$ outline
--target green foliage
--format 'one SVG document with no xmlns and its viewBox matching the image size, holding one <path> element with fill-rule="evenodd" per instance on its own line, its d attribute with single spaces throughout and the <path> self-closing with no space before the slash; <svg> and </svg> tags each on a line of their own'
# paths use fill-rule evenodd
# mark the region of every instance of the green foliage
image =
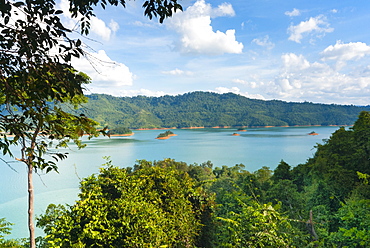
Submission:
<svg viewBox="0 0 370 248">
<path fill-rule="evenodd" d="M 230 93 L 224 94 L 219 94 L 208 92 L 193 92 L 181 95 L 173 96 L 151 97 L 142 96 L 130 97 L 115 97 L 107 95 L 94 94 L 89 96 L 90 100 L 84 113 L 91 116 L 103 126 L 107 125 L 111 127 L 120 124 L 130 128 L 148 128 L 193 127 L 202 126 L 206 127 L 221 126 L 259 126 L 314 125 L 350 125 L 354 123 L 358 114 L 362 110 L 369 109 L 369 107 L 330 105 L 307 103 L 290 103 L 279 101 L 266 101 L 251 99 L 238 95 Z"/>
<path fill-rule="evenodd" d="M 291 169 L 290 165 L 285 162 L 282 160 L 279 164 L 274 171 L 272 178 L 275 182 L 279 180 L 291 180 L 292 178 L 291 173 Z"/>
<path fill-rule="evenodd" d="M 8 154 L 13 156 L 9 148 L 12 144 L 21 146 L 18 160 L 25 163 L 28 169 L 29 212 L 30 246 L 35 248 L 35 241 L 33 223 L 33 191 L 32 174 L 34 170 L 39 169 L 48 171 L 57 170 L 56 161 L 64 159 L 67 155 L 57 152 L 51 154 L 51 160 L 44 157 L 51 147 L 66 147 L 69 141 L 74 141 L 80 149 L 83 146 L 78 138 L 87 133 L 90 137 L 99 135 L 95 128 L 96 123 L 84 115 L 75 114 L 74 110 L 64 111 L 60 104 L 64 104 L 75 107 L 83 101 L 83 85 L 89 82 L 89 78 L 83 73 L 77 73 L 70 64 L 72 57 L 78 58 L 85 53 L 81 48 L 82 42 L 78 39 L 74 40 L 68 37 L 74 31 L 65 27 L 58 16 L 64 12 L 57 9 L 55 0 L 47 0 L 41 1 L 27 0 L 23 2 L 17 1 L 0 1 L 0 8 L 0 114 L 0 149 L 4 155 Z M 80 18 L 81 33 L 87 35 L 90 27 L 90 18 L 94 16 L 93 9 L 99 3 L 104 9 L 108 3 L 104 0 L 79 1 L 69 0 L 70 11 L 73 17 Z M 142 3 L 145 10 L 144 14 L 150 18 L 158 16 L 161 23 L 175 11 L 183 9 L 175 0 L 149 0 Z M 108 0 L 109 5 L 117 6 L 119 3 L 125 7 L 125 0 Z M 14 136 L 10 139 L 8 135 Z"/>
<path fill-rule="evenodd" d="M 176 247 L 365 247 L 370 241 L 370 187 L 368 183 L 369 175 L 362 163 L 367 163 L 359 158 L 365 154 L 358 152 L 347 152 L 346 149 L 366 149 L 367 137 L 359 136 L 358 132 L 366 133 L 370 127 L 366 125 L 368 114 L 362 112 L 354 128 L 348 129 L 340 128 L 323 144 L 318 146 L 314 157 L 305 163 L 292 168 L 282 160 L 273 172 L 266 166 L 254 172 L 247 172 L 243 163 L 230 167 L 225 166 L 213 168 L 212 162 L 189 165 L 169 159 L 152 162 L 140 159 L 133 168 L 121 169 L 113 166 L 108 162 L 99 175 L 94 175 L 82 181 L 80 198 L 75 205 L 66 207 L 50 205 L 47 211 L 39 220 L 39 225 L 43 227 L 48 235 L 46 239 L 52 247 L 158 247 L 163 246 Z M 363 162 L 355 165 L 354 160 Z"/>
<path fill-rule="evenodd" d="M 122 125 L 119 125 L 114 128 L 108 130 L 110 131 L 107 133 L 112 134 L 132 134 L 132 131 L 128 128 Z"/>
<path fill-rule="evenodd" d="M 11 228 L 10 226 L 14 224 L 10 223 L 11 222 L 6 222 L 5 218 L 0 218 L 0 241 L 4 241 L 4 238 L 5 236 L 10 234 Z"/>
<path fill-rule="evenodd" d="M 86 35 L 89 33 L 90 23 L 90 17 L 94 16 L 93 9 L 95 6 L 100 5 L 104 10 L 108 4 L 115 6 L 121 5 L 126 8 L 126 0 L 111 0 L 105 1 L 93 0 L 83 1 L 83 2 L 76 0 L 70 0 L 70 8 L 69 10 L 74 18 L 79 17 L 79 15 L 83 15 L 83 18 L 81 18 L 81 33 Z M 181 11 L 182 7 L 177 0 L 171 0 L 167 1 L 163 0 L 145 0 L 142 6 L 145 10 L 144 11 L 144 15 L 151 19 L 154 17 L 158 17 L 161 24 L 166 17 L 171 17 L 173 13 L 179 10 Z"/>
<path fill-rule="evenodd" d="M 291 180 L 280 180 L 274 183 L 268 190 L 265 197 L 264 202 L 271 202 L 274 204 L 281 204 L 280 211 L 290 217 L 291 219 L 302 220 L 307 214 L 305 210 L 306 202 L 303 196 L 298 192 L 297 187 Z"/>
<path fill-rule="evenodd" d="M 4 238 L 8 235 L 11 234 L 11 228 L 10 226 L 14 225 L 11 223 L 6 221 L 5 218 L 0 218 L 0 247 L 5 248 L 19 248 L 28 247 L 27 242 L 26 240 L 22 240 L 6 239 Z"/>
<path fill-rule="evenodd" d="M 288 219 L 284 217 L 269 204 L 259 204 L 256 202 L 252 201 L 251 204 L 246 204 L 242 203 L 241 213 L 230 213 L 228 218 L 219 218 L 223 223 L 222 228 L 223 233 L 218 247 L 290 247 L 292 243 L 292 237 L 284 231 L 291 229 Z"/>
<path fill-rule="evenodd" d="M 206 195 L 187 174 L 173 168 L 173 161 L 164 161 L 153 166 L 150 162 L 141 161 L 132 173 L 128 173 L 126 169 L 121 169 L 109 165 L 101 170 L 100 174 L 91 176 L 81 182 L 81 189 L 80 198 L 75 205 L 66 207 L 50 205 L 45 215 L 40 216 L 38 225 L 44 227 L 49 243 L 54 247 L 182 247 L 186 247 L 194 245 L 200 232 L 201 224 L 200 220 L 207 204 Z"/>
<path fill-rule="evenodd" d="M 370 129 L 370 125 L 368 125 L 370 118 L 368 112 L 362 112 L 352 129 L 347 130 L 343 127 L 334 132 L 331 137 L 327 140 L 325 144 L 317 146 L 317 150 L 314 157 L 307 162 L 304 166 L 306 169 L 306 185 L 310 187 L 316 183 L 322 185 L 317 188 L 317 192 L 313 193 L 318 200 L 321 194 L 327 202 L 332 202 L 331 206 L 333 211 L 337 211 L 340 206 L 339 202 L 345 200 L 357 186 L 359 182 L 358 173 L 363 173 L 368 174 L 370 169 L 369 159 L 370 155 L 370 151 L 368 147 L 370 143 L 369 139 L 367 135 Z M 325 187 L 325 191 L 321 190 Z M 323 192 L 327 195 L 323 196 Z"/>
<path fill-rule="evenodd" d="M 50 160 L 44 157 L 50 147 L 66 147 L 69 141 L 74 141 L 79 147 L 83 147 L 79 138 L 86 133 L 91 137 L 99 135 L 94 126 L 98 123 L 82 115 L 77 115 L 66 112 L 60 107 L 59 103 L 69 103 L 72 107 L 86 100 L 83 96 L 81 85 L 89 83 L 89 78 L 84 74 L 75 72 L 71 67 L 60 64 L 55 64 L 48 66 L 43 66 L 32 71 L 24 72 L 8 78 L 0 82 L 0 86 L 4 101 L 1 106 L 0 129 L 2 131 L 0 139 L 0 147 L 4 153 L 13 156 L 9 149 L 9 145 L 19 145 L 21 149 L 19 160 L 38 169 L 49 171 L 57 169 L 55 161 L 57 161 L 65 158 L 65 154 L 56 152 L 50 154 Z M 11 93 L 5 90 L 11 86 Z M 51 89 L 47 89 L 49 84 L 53 85 Z M 24 82 L 31 82 L 28 87 Z M 31 85 L 36 88 L 30 89 Z M 58 72 L 54 75 L 54 70 Z M 60 80 L 62 76 L 65 80 Z"/>
<path fill-rule="evenodd" d="M 340 220 L 340 227 L 337 233 L 332 233 L 327 242 L 333 243 L 337 247 L 366 247 L 370 242 L 370 199 L 357 199 L 350 199 L 338 210 L 337 216 Z"/>
</svg>

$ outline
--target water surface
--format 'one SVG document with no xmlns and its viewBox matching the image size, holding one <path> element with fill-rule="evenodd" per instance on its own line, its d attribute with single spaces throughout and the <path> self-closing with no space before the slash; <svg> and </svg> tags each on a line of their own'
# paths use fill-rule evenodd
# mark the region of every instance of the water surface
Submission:
<svg viewBox="0 0 370 248">
<path fill-rule="evenodd" d="M 104 156 L 110 156 L 114 165 L 122 167 L 133 166 L 138 159 L 143 159 L 151 161 L 169 158 L 188 163 L 202 163 L 210 160 L 214 165 L 219 167 L 223 165 L 230 166 L 241 163 L 245 165 L 247 170 L 252 172 L 257 170 L 263 166 L 267 166 L 273 169 L 283 160 L 292 166 L 306 162 L 315 152 L 314 146 L 326 139 L 335 131 L 337 127 L 275 127 L 271 128 L 256 128 L 250 129 L 246 132 L 238 132 L 241 136 L 231 136 L 237 129 L 181 129 L 171 130 L 178 135 L 166 140 L 158 140 L 154 138 L 163 130 L 150 130 L 136 131 L 133 137 L 100 137 L 86 142 L 88 146 L 81 150 L 74 148 L 68 150 L 69 155 L 67 159 L 59 163 L 59 173 L 51 172 L 46 175 L 42 174 L 34 175 L 35 191 L 35 211 L 37 215 L 43 213 L 49 203 L 65 203 L 72 204 L 77 199 L 79 179 L 99 172 L 99 168 L 105 163 Z M 12 163 L 10 167 L 3 163 L 0 166 L 0 218 L 6 217 L 7 221 L 14 223 L 12 234 L 9 238 L 27 237 L 27 181 L 25 165 L 18 163 Z M 320 134 L 316 136 L 306 135 L 312 131 Z M 38 235 L 42 235 L 42 231 L 38 229 Z"/>
</svg>

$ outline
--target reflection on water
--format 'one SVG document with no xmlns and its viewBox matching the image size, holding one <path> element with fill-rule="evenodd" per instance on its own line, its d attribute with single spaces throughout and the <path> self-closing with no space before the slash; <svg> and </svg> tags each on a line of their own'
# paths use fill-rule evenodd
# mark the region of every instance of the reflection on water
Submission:
<svg viewBox="0 0 370 248">
<path fill-rule="evenodd" d="M 328 138 L 338 127 L 297 127 L 283 128 L 275 127 L 273 128 L 258 128 L 250 129 L 246 132 L 238 132 L 241 136 L 232 136 L 236 129 L 187 129 L 172 130 L 177 135 L 166 140 L 160 140 L 154 139 L 164 130 L 151 130 L 135 131 L 135 136 L 125 137 L 102 137 L 85 141 L 88 146 L 81 150 L 74 148 L 65 151 L 69 153 L 68 159 L 59 163 L 59 173 L 51 172 L 46 175 L 35 176 L 35 214 L 41 214 L 49 203 L 67 203 L 72 204 L 77 197 L 79 183 L 79 179 L 99 172 L 99 168 L 105 161 L 103 156 L 110 156 L 114 165 L 124 167 L 133 166 L 138 158 L 151 161 L 169 158 L 188 163 L 202 163 L 210 160 L 215 167 L 224 165 L 231 166 L 241 163 L 245 165 L 247 170 L 254 171 L 264 166 L 274 169 L 282 159 L 292 166 L 303 163 L 314 154 L 314 147 L 316 143 L 322 143 L 322 139 Z M 26 193 L 27 195 L 26 170 L 23 164 L 16 163 L 11 165 L 19 172 L 17 173 L 4 164 L 0 165 L 0 189 L 0 218 L 6 217 L 8 221 L 15 223 L 11 237 L 24 237 L 28 235 L 26 222 L 27 204 Z M 306 135 L 312 131 L 318 132 L 319 136 L 312 136 Z M 38 229 L 38 235 L 43 233 Z"/>
</svg>

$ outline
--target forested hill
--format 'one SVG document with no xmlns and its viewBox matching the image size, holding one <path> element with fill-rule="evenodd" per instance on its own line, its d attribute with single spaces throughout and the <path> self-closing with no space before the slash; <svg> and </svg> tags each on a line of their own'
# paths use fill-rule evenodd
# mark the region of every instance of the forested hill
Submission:
<svg viewBox="0 0 370 248">
<path fill-rule="evenodd" d="M 88 95 L 89 102 L 82 107 L 79 111 L 99 122 L 102 126 L 106 125 L 110 127 L 124 126 L 131 128 L 143 128 L 196 127 L 202 126 L 206 127 L 221 126 L 282 126 L 305 125 L 352 125 L 362 110 L 370 111 L 370 105 L 365 107 L 339 105 L 317 104 L 307 102 L 301 103 L 295 103 L 276 100 L 267 101 L 261 100 L 251 99 L 238 95 L 232 93 L 220 94 L 208 92 L 192 92 L 181 95 L 173 96 L 151 97 L 142 96 L 130 97 L 115 97 L 108 95 L 98 94 Z"/>
</svg>

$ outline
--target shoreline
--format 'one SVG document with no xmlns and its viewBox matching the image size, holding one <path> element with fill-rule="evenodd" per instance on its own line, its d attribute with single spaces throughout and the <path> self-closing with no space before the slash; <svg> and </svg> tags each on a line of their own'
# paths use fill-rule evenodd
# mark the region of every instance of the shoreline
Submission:
<svg viewBox="0 0 370 248">
<path fill-rule="evenodd" d="M 133 136 L 134 134 L 134 132 L 133 132 L 129 134 L 112 134 L 108 136 L 115 137 L 124 137 Z"/>
<path fill-rule="evenodd" d="M 178 127 L 160 128 L 140 128 L 134 129 L 136 128 L 131 128 L 129 129 L 141 131 L 144 130 L 155 130 L 182 129 L 203 129 L 207 128 L 218 129 L 224 129 L 243 128 L 264 128 L 283 127 L 340 127 L 344 126 L 342 127 L 354 126 L 352 125 L 294 125 L 290 126 L 288 125 L 285 125 L 281 126 L 219 126 L 207 127 L 203 126 L 191 127 L 184 127 L 176 128 Z"/>
</svg>

